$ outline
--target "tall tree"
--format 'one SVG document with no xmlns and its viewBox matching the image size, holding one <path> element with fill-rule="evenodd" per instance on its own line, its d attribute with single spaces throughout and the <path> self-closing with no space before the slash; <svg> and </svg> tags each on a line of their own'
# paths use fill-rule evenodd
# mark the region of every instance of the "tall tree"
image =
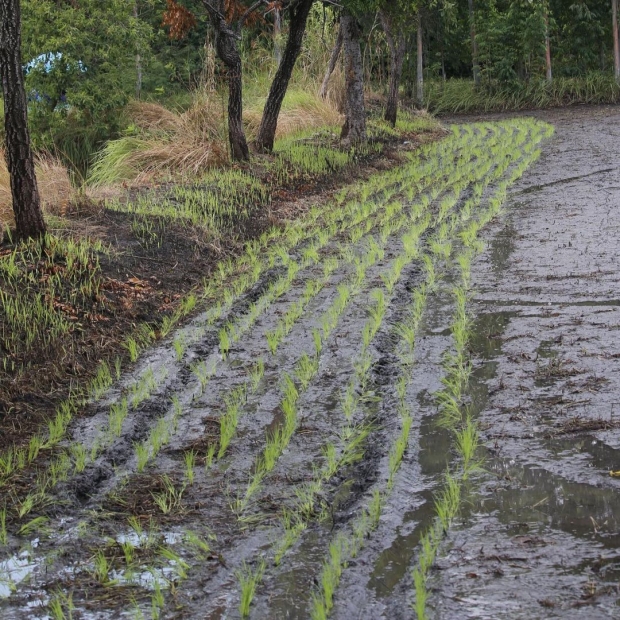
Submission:
<svg viewBox="0 0 620 620">
<path fill-rule="evenodd" d="M 384 32 L 387 40 L 390 53 L 390 69 L 388 95 L 384 118 L 395 127 L 397 118 L 399 91 L 406 49 L 406 32 L 402 18 L 402 16 L 394 15 L 387 6 L 380 10 L 379 14 Z"/>
<path fill-rule="evenodd" d="M 241 30 L 248 17 L 263 4 L 265 0 L 258 0 L 239 15 L 234 6 L 227 11 L 225 0 L 202 0 L 209 15 L 216 34 L 216 49 L 218 56 L 227 69 L 229 90 L 228 109 L 228 134 L 232 159 L 239 161 L 249 160 L 249 152 L 242 119 L 243 109 L 242 90 L 242 64 L 237 42 L 241 39 Z"/>
<path fill-rule="evenodd" d="M 545 57 L 546 77 L 546 81 L 551 84 L 552 78 L 551 48 L 550 43 L 549 20 L 549 10 L 547 5 L 545 4 L 543 11 L 544 28 L 545 38 Z"/>
<path fill-rule="evenodd" d="M 478 50 L 476 36 L 475 13 L 474 4 L 473 0 L 468 0 L 469 21 L 470 29 L 471 48 L 472 54 L 473 76 L 475 85 L 478 86 L 480 82 L 480 73 L 478 57 Z"/>
<path fill-rule="evenodd" d="M 417 54 L 416 77 L 416 103 L 422 108 L 424 99 L 423 68 L 423 41 L 422 18 L 421 11 L 418 11 L 417 20 L 416 40 L 417 44 Z"/>
<path fill-rule="evenodd" d="M 13 207 L 16 225 L 16 233 L 19 238 L 37 238 L 45 234 L 46 228 L 42 213 L 27 122 L 27 104 L 21 55 L 21 17 L 19 0 L 0 0 L 0 70 L 4 100 L 6 161 L 10 177 Z"/>
<path fill-rule="evenodd" d="M 363 68 L 360 41 L 361 33 L 357 18 L 351 13 L 345 10 L 341 17 L 341 25 L 343 33 L 343 43 L 345 62 L 345 121 L 341 133 L 341 141 L 347 147 L 366 140 L 366 116 L 364 98 Z"/>
<path fill-rule="evenodd" d="M 620 50 L 618 26 L 618 0 L 612 0 L 612 21 L 613 43 L 614 71 L 615 78 L 618 83 L 620 83 Z"/>
<path fill-rule="evenodd" d="M 329 81 L 332 74 L 335 69 L 337 62 L 341 52 L 343 41 L 343 36 L 342 23 L 339 21 L 337 36 L 328 64 L 319 92 L 319 96 L 323 99 L 327 98 L 327 93 Z"/>
<path fill-rule="evenodd" d="M 274 143 L 279 113 L 282 105 L 295 64 L 301 51 L 304 33 L 305 33 L 308 16 L 314 0 L 294 0 L 288 4 L 289 24 L 289 33 L 282 58 L 271 85 L 255 144 L 259 151 L 272 151 Z"/>
</svg>

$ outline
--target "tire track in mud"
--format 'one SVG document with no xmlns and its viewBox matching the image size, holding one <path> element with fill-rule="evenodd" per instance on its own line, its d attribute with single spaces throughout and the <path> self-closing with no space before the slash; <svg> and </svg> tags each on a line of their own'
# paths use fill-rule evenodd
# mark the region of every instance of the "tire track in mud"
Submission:
<svg viewBox="0 0 620 620">
<path fill-rule="evenodd" d="M 189 416 L 180 415 L 178 421 L 186 424 L 182 433 L 171 433 L 171 442 L 155 459 L 149 469 L 168 473 L 181 485 L 183 465 L 178 453 L 194 446 L 205 430 L 200 411 L 208 410 L 212 413 L 217 412 L 216 403 L 222 400 L 221 394 L 244 380 L 243 369 L 256 360 L 256 348 L 264 349 L 265 335 L 276 318 L 299 299 L 300 294 L 289 288 L 281 297 L 256 317 L 256 328 L 249 329 L 230 352 L 224 364 L 218 358 L 219 353 L 210 353 L 217 344 L 216 335 L 226 324 L 223 319 L 211 330 L 204 326 L 204 318 L 181 332 L 190 344 L 183 355 L 183 366 L 177 362 L 174 348 L 156 351 L 143 363 L 146 369 L 155 363 L 168 370 L 167 384 L 163 382 L 154 398 L 145 401 L 132 417 L 136 425 L 133 433 L 126 426 L 122 441 L 103 453 L 106 462 L 104 475 L 92 477 L 91 486 L 77 487 L 83 493 L 96 491 L 95 500 L 89 500 L 80 518 L 82 525 L 75 531 L 76 518 L 65 522 L 67 531 L 65 550 L 70 556 L 69 564 L 74 564 L 73 575 L 79 582 L 81 573 L 83 579 L 85 566 L 92 574 L 94 549 L 98 548 L 97 538 L 83 531 L 81 537 L 75 538 L 85 526 L 108 533 L 125 529 L 119 522 L 106 522 L 105 515 L 92 518 L 87 511 L 98 508 L 98 503 L 117 483 L 126 484 L 133 481 L 121 472 L 124 463 L 133 468 L 131 461 L 122 457 L 128 450 L 117 447 L 144 437 L 162 411 L 166 397 L 178 392 L 178 385 L 186 385 L 184 398 L 179 401 L 183 409 L 189 410 Z M 208 604 L 215 612 L 220 603 L 230 612 L 237 598 L 234 570 L 243 558 L 249 559 L 256 550 L 256 540 L 239 531 L 239 525 L 231 521 L 230 506 L 231 488 L 246 481 L 249 467 L 262 442 L 261 437 L 269 424 L 278 400 L 277 391 L 265 390 L 268 384 L 276 385 L 283 372 L 290 371 L 302 348 L 311 346 L 312 342 L 309 319 L 328 303 L 334 294 L 334 285 L 341 279 L 347 277 L 347 271 L 337 269 L 326 284 L 305 308 L 304 320 L 293 326 L 277 356 L 267 360 L 265 374 L 261 379 L 256 397 L 248 401 L 247 408 L 229 452 L 218 467 L 223 475 L 215 475 L 214 469 L 204 473 L 196 472 L 196 481 L 185 490 L 184 501 L 187 505 L 181 519 L 164 519 L 164 523 L 171 521 L 178 540 L 179 523 L 198 525 L 198 529 L 205 533 L 204 520 L 214 519 L 207 525 L 217 533 L 219 539 L 211 545 L 217 550 L 210 555 L 205 567 L 194 566 L 186 582 L 181 575 L 181 558 L 158 559 L 158 570 L 179 583 L 175 589 L 190 590 L 188 594 L 201 592 L 199 607 L 204 614 L 206 601 L 215 601 L 215 605 Z M 306 407 L 329 412 L 339 399 L 339 391 L 352 371 L 347 367 L 359 338 L 356 328 L 363 320 L 371 300 L 366 298 L 362 304 L 354 304 L 341 319 L 328 344 L 330 350 L 321 361 L 320 374 L 303 396 Z M 296 480 L 287 480 L 288 472 L 279 474 L 270 483 L 274 491 L 278 491 L 278 485 L 290 486 L 291 482 L 298 482 L 304 478 L 304 464 L 316 459 L 316 450 L 324 441 L 308 441 L 306 447 L 303 433 L 295 438 L 295 442 L 279 468 L 293 469 L 292 462 L 296 451 L 308 453 L 300 461 Z M 374 443 L 357 469 L 342 473 L 343 477 L 371 481 L 378 463 L 385 451 L 386 442 L 373 439 Z M 199 390 L 189 368 L 190 362 L 203 358 L 205 354 L 219 362 L 219 369 L 206 385 L 209 392 L 195 397 Z M 237 307 L 233 306 L 232 315 L 243 316 L 243 311 L 252 312 L 252 305 L 282 273 L 281 269 L 269 272 Z M 47 577 L 37 574 L 33 579 L 34 587 L 24 588 L 23 596 L 54 584 L 66 584 L 52 576 L 63 574 L 63 561 L 51 564 Z M 382 332 L 383 345 L 378 348 L 380 364 L 373 370 L 378 387 L 390 374 L 390 353 L 389 338 Z M 487 138 L 508 139 L 508 129 L 520 135 L 516 128 L 500 129 L 481 127 L 469 133 L 471 149 L 479 148 L 475 135 L 481 135 L 481 144 Z M 364 290 L 383 285 L 378 275 L 396 254 L 398 247 L 390 243 L 386 247 L 387 256 L 369 275 Z M 350 498 L 343 502 L 343 512 L 356 510 L 367 484 L 349 489 Z M 403 277 L 404 287 L 414 288 L 419 279 L 420 267 L 405 268 Z M 310 265 L 295 273 L 301 289 L 310 276 L 321 269 Z M 318 419 L 312 421 L 316 427 L 312 429 L 310 420 L 302 420 L 302 430 L 310 437 L 313 429 L 317 437 L 325 433 Z M 204 591 L 205 583 L 212 589 L 218 581 L 221 586 L 228 579 L 229 588 L 221 588 L 220 601 Z M 13 610 L 0 602 L 0 609 L 5 608 L 11 617 L 20 617 L 19 596 L 11 599 L 17 604 Z M 279 505 L 283 498 L 269 497 L 270 489 L 261 496 L 261 506 L 269 500 Z M 89 437 L 96 422 L 94 417 L 90 427 L 81 429 L 81 436 Z M 218 416 L 210 415 L 206 427 L 209 432 Z M 406 180 L 401 180 L 398 191 L 410 191 Z M 145 594 L 133 587 L 132 595 L 142 600 Z M 199 343 L 192 344 L 191 330 L 197 330 Z M 258 532 L 257 536 L 269 544 L 269 535 Z M 449 160 L 453 160 L 454 155 L 444 146 L 444 152 Z M 394 299 L 394 312 L 398 313 L 401 301 Z M 67 509 L 59 507 L 56 512 L 60 515 L 67 515 Z M 187 609 L 192 609 L 196 603 L 186 599 Z M 329 239 L 318 240 L 329 250 Z M 361 250 L 366 242 L 363 236 L 358 246 Z M 172 607 L 166 607 L 164 614 L 172 613 Z M 324 256 L 317 257 L 313 264 L 324 260 Z M 441 164 L 449 169 L 449 163 L 444 159 Z M 118 566 L 118 558 L 114 557 L 111 562 Z M 122 465 L 119 472 L 113 471 L 115 466 Z M 188 550 L 186 546 L 180 545 L 181 552 Z M 214 578 L 221 571 L 225 577 Z M 196 578 L 192 577 L 193 571 L 198 573 Z M 246 472 L 245 478 L 238 472 Z M 437 190 L 435 198 L 441 195 Z M 43 546 L 50 544 L 44 540 Z M 149 499 L 148 493 L 143 499 Z"/>
</svg>

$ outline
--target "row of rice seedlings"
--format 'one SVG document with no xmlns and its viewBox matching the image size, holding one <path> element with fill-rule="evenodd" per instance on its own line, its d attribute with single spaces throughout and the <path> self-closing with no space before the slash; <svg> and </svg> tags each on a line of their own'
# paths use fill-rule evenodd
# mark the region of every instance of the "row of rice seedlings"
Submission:
<svg viewBox="0 0 620 620">
<path fill-rule="evenodd" d="M 488 222 L 499 214 L 509 186 L 520 177 L 527 168 L 541 153 L 534 147 L 543 138 L 551 135 L 552 129 L 548 126 L 540 124 L 532 127 L 532 141 L 525 150 L 526 155 L 508 174 L 488 202 L 487 209 L 461 234 L 464 249 L 456 259 L 461 281 L 453 290 L 455 308 L 451 328 L 455 352 L 445 356 L 444 363 L 446 374 L 442 381 L 444 387 L 436 396 L 440 412 L 440 423 L 450 429 L 454 436 L 454 448 L 459 457 L 459 463 L 446 473 L 444 484 L 435 502 L 436 520 L 421 539 L 417 565 L 412 572 L 416 597 L 414 607 L 419 620 L 427 618 L 426 608 L 428 597 L 427 585 L 428 573 L 433 564 L 442 541 L 459 511 L 461 503 L 461 484 L 479 465 L 476 459 L 479 437 L 477 425 L 468 411 L 464 411 L 463 400 L 471 372 L 471 365 L 468 358 L 467 347 L 471 332 L 470 318 L 467 311 L 467 303 L 470 286 L 471 264 L 474 257 L 483 251 L 484 245 L 478 239 L 479 232 Z"/>
<path fill-rule="evenodd" d="M 378 523 L 384 501 L 392 490 L 395 477 L 408 443 L 408 438 L 412 422 L 412 417 L 405 399 L 407 380 L 411 375 L 410 366 L 413 360 L 413 351 L 416 327 L 422 312 L 429 282 L 435 282 L 434 268 L 430 268 L 427 261 L 427 281 L 420 291 L 414 295 L 411 314 L 408 320 L 396 327 L 396 333 L 402 338 L 400 351 L 401 373 L 396 383 L 396 389 L 398 396 L 398 410 L 401 417 L 401 432 L 394 442 L 389 453 L 388 480 L 385 490 L 375 492 L 369 506 L 354 523 L 352 533 L 348 538 L 345 534 L 340 534 L 330 546 L 329 556 L 324 565 L 320 580 L 320 592 L 313 598 L 312 611 L 312 618 L 327 618 L 333 603 L 333 596 L 339 582 L 343 568 L 348 560 L 356 555 L 364 540 Z M 477 440 L 475 434 L 475 429 L 470 420 L 458 437 L 468 468 L 472 466 Z M 454 504 L 454 485 L 447 485 L 445 493 L 445 506 L 447 510 Z M 453 235 L 461 217 L 454 217 L 448 230 Z M 439 252 L 433 251 L 436 259 L 443 257 L 447 259 L 450 255 L 443 250 Z M 461 309 L 459 316 L 464 316 Z M 505 171 L 500 168 L 499 173 Z"/>
<path fill-rule="evenodd" d="M 314 512 L 314 506 L 325 482 L 344 466 L 354 462 L 363 455 L 363 444 L 370 430 L 366 424 L 354 425 L 351 421 L 353 413 L 362 397 L 370 368 L 370 360 L 367 354 L 368 346 L 381 325 L 386 308 L 385 296 L 381 289 L 375 289 L 370 295 L 375 301 L 369 312 L 370 316 L 362 331 L 362 349 L 357 363 L 354 363 L 354 375 L 344 392 L 341 404 L 347 423 L 339 434 L 346 443 L 338 457 L 334 443 L 328 443 L 324 450 L 326 461 L 322 469 L 316 471 L 312 481 L 295 490 L 297 497 L 295 509 L 284 509 L 281 519 L 281 525 L 284 532 L 275 548 L 274 563 L 279 564 L 284 554 L 295 542 L 306 528 L 308 520 Z M 403 336 L 403 343 L 408 346 L 408 352 L 401 350 L 402 373 L 397 384 L 399 399 L 398 409 L 401 416 L 401 432 L 390 451 L 389 464 L 388 493 L 392 489 L 394 478 L 407 446 L 409 433 L 413 419 L 405 401 L 406 386 L 413 358 L 414 336 L 406 340 Z M 386 289 L 391 294 L 404 266 L 418 255 L 417 243 L 420 237 L 429 226 L 429 219 L 413 227 L 402 238 L 404 250 L 391 264 L 390 270 L 381 276 Z M 412 313 L 395 331 L 396 335 L 415 334 L 425 303 L 428 288 L 426 284 L 414 292 Z M 374 502 L 368 513 L 363 513 L 361 531 L 377 523 L 375 516 L 380 509 L 380 504 Z M 338 539 L 330 549 L 333 558 L 342 559 L 344 539 Z M 461 220 L 458 214 L 452 218 L 452 229 Z M 451 208 L 458 202 L 458 195 L 450 197 Z M 436 278 L 434 267 L 427 277 L 434 282 Z M 438 221 L 446 216 L 448 208 L 438 214 Z M 246 600 L 243 605 L 244 609 L 250 610 Z M 255 575 L 255 580 L 260 580 L 262 573 Z M 333 566 L 335 575 L 340 573 Z M 331 600 L 328 586 L 327 597 Z"/>
<path fill-rule="evenodd" d="M 51 427 L 55 429 L 50 434 L 49 440 L 45 442 L 48 446 L 52 441 L 57 442 L 63 437 L 72 413 L 79 405 L 83 404 L 84 396 L 77 395 L 61 404 Z M 165 335 L 182 317 L 188 315 L 196 305 L 196 297 L 190 293 L 182 302 L 172 317 L 166 317 L 162 325 L 161 334 Z M 26 462 L 30 463 L 32 459 L 25 459 L 25 449 L 11 450 L 0 458 L 0 465 L 5 464 L 4 477 L 8 476 L 13 470 L 12 463 L 17 463 L 22 469 Z M 139 332 L 136 338 L 128 338 L 128 345 L 133 362 L 137 359 L 139 347 L 147 346 L 154 338 L 154 333 L 148 327 L 143 334 Z M 104 361 L 100 367 L 98 373 L 93 381 L 95 398 L 101 395 L 112 383 L 109 371 Z M 35 436 L 28 451 L 28 455 L 37 455 L 37 447 L 43 440 Z M 120 357 L 115 364 L 117 379 L 120 374 Z M 368 220 L 368 212 L 362 209 L 361 218 Z M 370 194 L 363 188 L 363 197 L 367 198 Z M 371 180 L 367 185 L 375 185 L 378 190 L 382 184 L 373 184 Z M 420 175 L 429 179 L 432 174 Z M 282 251 L 277 249 L 276 254 L 283 255 Z M 352 221 L 345 217 L 343 222 Z M 229 272 L 233 263 L 229 263 Z"/>
<path fill-rule="evenodd" d="M 227 354 L 232 343 L 237 341 L 255 320 L 261 309 L 289 289 L 300 267 L 290 260 L 287 273 L 275 282 L 261 298 L 251 306 L 249 313 L 235 324 L 230 323 L 220 330 L 220 350 L 223 355 Z M 282 318 L 274 329 L 266 335 L 270 351 L 274 354 L 281 341 L 290 331 L 293 325 L 303 314 L 303 310 L 314 296 L 321 290 L 338 264 L 339 256 L 325 262 L 322 277 L 308 281 L 301 299 L 296 302 Z M 384 209 L 380 233 L 384 245 L 388 236 L 404 226 L 404 219 L 393 219 L 395 214 L 399 213 L 403 207 L 402 203 L 392 202 Z M 222 420 L 227 422 L 222 428 L 221 446 L 227 447 L 232 436 L 230 432 L 236 428 L 236 424 L 231 426 L 228 422 L 232 418 L 227 415 Z M 303 254 L 307 262 L 319 260 L 316 246 L 309 246 Z M 348 263 L 356 261 L 355 254 L 350 251 L 348 244 L 343 245 L 340 254 Z M 450 207 L 455 203 L 457 194 L 453 193 L 448 199 L 447 203 Z M 371 249 L 376 251 L 379 246 L 371 237 L 368 241 Z M 396 264 L 397 275 L 404 265 L 402 256 Z M 310 358 L 306 357 L 299 362 L 311 368 Z M 421 207 L 427 205 L 429 201 L 423 200 Z M 320 245 L 328 237 L 318 239 Z M 223 455 L 220 447 L 219 459 Z M 391 289 L 389 281 L 386 286 Z"/>
<path fill-rule="evenodd" d="M 416 333 L 426 305 L 427 296 L 437 283 L 437 263 L 447 256 L 431 251 L 422 258 L 426 269 L 426 278 L 424 283 L 413 291 L 410 309 L 408 315 L 394 327 L 394 335 L 398 340 L 396 347 L 399 358 L 399 374 L 395 384 L 396 397 L 401 431 L 392 443 L 388 458 L 388 478 L 384 490 L 375 490 L 368 506 L 355 521 L 350 534 L 340 533 L 330 545 L 328 557 L 325 561 L 319 581 L 319 592 L 313 595 L 311 613 L 313 619 L 327 618 L 333 604 L 334 593 L 338 586 L 344 568 L 349 560 L 356 556 L 368 535 L 377 527 L 383 507 L 393 488 L 395 478 L 408 445 L 413 416 L 406 398 L 408 386 L 413 376 L 413 371 Z M 460 222 L 460 213 L 454 213 L 450 219 L 450 229 L 454 230 Z"/>
<path fill-rule="evenodd" d="M 237 512 L 243 512 L 247 506 L 251 497 L 255 494 L 260 487 L 263 479 L 271 470 L 275 466 L 275 462 L 289 441 L 295 424 L 294 405 L 296 404 L 297 396 L 291 399 L 285 397 L 283 402 L 286 406 L 284 410 L 285 416 L 285 426 L 266 439 L 267 443 L 264 453 L 257 461 L 254 468 L 254 472 L 244 496 L 235 502 L 235 508 Z M 339 287 L 339 297 L 336 301 L 343 309 L 336 312 L 329 312 L 321 319 L 323 330 L 323 336 L 327 335 L 336 325 L 339 315 L 343 310 L 356 286 L 349 290 L 350 285 Z M 318 361 L 313 361 L 307 355 L 298 360 L 295 372 L 301 384 L 302 390 L 307 385 L 318 368 Z M 366 267 L 362 264 L 358 264 L 358 280 L 363 281 Z M 316 347 L 315 358 L 319 356 L 320 332 L 315 339 Z M 398 260 L 395 264 L 398 274 L 403 265 Z M 455 204 L 457 200 L 458 194 L 451 197 L 450 204 Z M 387 229 L 384 233 L 386 240 L 391 231 Z M 290 384 L 285 381 L 286 386 Z"/>
</svg>

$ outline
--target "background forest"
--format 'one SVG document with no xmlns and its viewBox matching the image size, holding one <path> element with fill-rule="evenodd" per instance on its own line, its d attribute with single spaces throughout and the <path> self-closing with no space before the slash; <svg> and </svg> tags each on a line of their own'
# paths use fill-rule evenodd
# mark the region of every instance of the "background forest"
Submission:
<svg viewBox="0 0 620 620">
<path fill-rule="evenodd" d="M 214 32 L 203 0 L 82 0 L 75 2 L 48 0 L 23 0 L 23 59 L 26 64 L 31 132 L 35 149 L 50 151 L 59 157 L 84 181 L 95 154 L 109 139 L 138 135 L 144 127 L 146 114 L 152 117 L 158 111 L 130 103 L 134 100 L 157 103 L 176 113 L 208 104 L 213 138 L 222 131 L 216 126 L 225 114 L 224 72 L 216 57 Z M 416 82 L 425 82 L 416 103 L 438 113 L 556 105 L 569 103 L 616 101 L 620 92 L 614 78 L 612 2 L 603 0 L 573 2 L 529 0 L 510 2 L 500 0 L 379 2 L 375 0 L 345 2 L 360 23 L 366 93 L 378 100 L 387 92 L 390 69 L 389 47 L 378 8 L 391 13 L 404 47 L 401 91 L 409 98 L 416 97 Z M 243 68 L 246 123 L 253 133 L 287 36 L 287 11 L 280 11 L 278 2 L 264 3 L 245 21 L 239 44 Z M 339 8 L 317 1 L 312 7 L 289 101 L 316 97 L 338 30 Z M 341 110 L 343 97 L 335 91 L 343 73 L 337 68 L 330 101 Z M 551 67 L 546 66 L 546 42 L 549 46 Z M 243 8 L 230 1 L 227 9 Z M 422 75 L 417 61 L 421 55 Z"/>
</svg>

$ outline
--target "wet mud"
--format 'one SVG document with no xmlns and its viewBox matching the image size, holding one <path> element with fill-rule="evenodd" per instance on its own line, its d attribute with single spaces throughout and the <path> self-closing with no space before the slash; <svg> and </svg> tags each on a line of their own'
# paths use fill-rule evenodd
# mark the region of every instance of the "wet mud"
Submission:
<svg viewBox="0 0 620 620">
<path fill-rule="evenodd" d="M 71 430 L 70 437 L 96 456 L 82 471 L 54 488 L 52 501 L 34 513 L 43 517 L 40 534 L 10 531 L 0 562 L 0 618 L 47 618 L 55 608 L 75 618 L 239 618 L 243 576 L 259 575 L 249 614 L 251 618 L 310 618 L 332 541 L 352 529 L 390 477 L 390 450 L 403 428 L 394 387 L 399 376 L 399 342 L 394 334 L 426 276 L 421 260 L 409 260 L 387 297 L 385 314 L 369 347 L 365 385 L 352 382 L 364 353 L 361 334 L 377 303 L 376 289 L 386 288 L 386 273 L 405 248 L 399 233 L 388 234 L 384 250 L 367 268 L 363 285 L 353 289 L 320 353 L 317 370 L 296 399 L 296 428 L 276 463 L 252 488 L 268 440 L 287 428 L 286 377 L 294 377 L 305 354 L 311 356 L 330 311 L 371 249 L 370 231 L 350 245 L 357 260 L 342 259 L 327 277 L 323 265 L 349 242 L 346 233 L 326 245 L 319 261 L 305 261 L 288 288 L 265 302 L 272 285 L 286 274 L 286 267 L 273 267 L 218 320 L 209 309 L 148 354 Z M 486 249 L 472 266 L 472 372 L 466 403 L 481 432 L 481 469 L 464 482 L 460 515 L 446 535 L 431 572 L 427 612 L 430 618 L 618 618 L 620 480 L 608 472 L 620 469 L 620 275 L 619 266 L 620 112 L 614 107 L 541 113 L 540 118 L 556 126 L 554 137 L 542 143 L 542 156 L 509 191 L 503 214 L 484 230 Z M 416 336 L 415 363 L 403 398 L 413 413 L 408 444 L 375 527 L 343 567 L 329 615 L 334 618 L 416 618 L 413 570 L 418 560 L 422 535 L 436 519 L 435 502 L 448 468 L 458 459 L 450 430 L 439 426 L 436 394 L 442 387 L 446 354 L 452 347 L 454 269 L 439 262 L 440 281 L 428 297 Z M 309 281 L 323 281 L 272 355 L 268 352 L 271 334 L 304 294 Z M 128 401 L 128 412 L 118 436 L 106 434 L 112 405 Z M 232 441 L 219 456 L 222 418 L 238 405 Z M 302 526 L 280 557 L 274 552 L 290 531 L 284 524 L 288 514 L 303 515 Z M 329 461 L 330 448 L 342 463 L 316 487 L 312 487 Z M 343 419 L 343 400 L 348 385 L 358 402 L 349 419 Z M 236 332 L 227 355 L 219 348 L 221 332 L 234 324 Z M 139 446 L 158 441 L 159 448 L 140 466 Z M 353 456 L 345 460 L 347 441 L 361 437 Z M 472 192 L 468 185 L 455 204 L 457 214 Z M 437 230 L 432 224 L 422 238 L 424 245 Z M 430 205 L 435 215 L 442 195 Z M 303 257 L 303 245 L 292 258 Z"/>
<path fill-rule="evenodd" d="M 618 162 L 620 110 L 611 107 L 541 113 L 537 115 L 557 128 L 539 160 L 510 191 L 505 217 L 488 231 L 489 246 L 473 269 L 477 337 L 472 348 L 476 367 L 472 389 L 477 395 L 476 407 L 484 444 L 486 472 L 472 485 L 461 521 L 449 535 L 433 579 L 432 614 L 438 618 L 616 618 L 620 616 L 620 538 L 617 531 L 620 512 L 620 481 L 609 473 L 620 468 L 620 315 L 619 298 L 620 166 Z"/>
</svg>

